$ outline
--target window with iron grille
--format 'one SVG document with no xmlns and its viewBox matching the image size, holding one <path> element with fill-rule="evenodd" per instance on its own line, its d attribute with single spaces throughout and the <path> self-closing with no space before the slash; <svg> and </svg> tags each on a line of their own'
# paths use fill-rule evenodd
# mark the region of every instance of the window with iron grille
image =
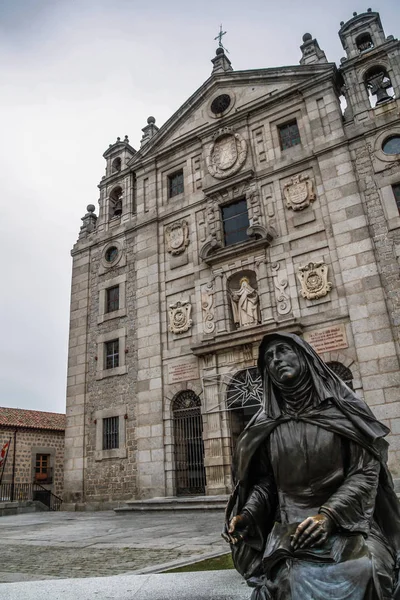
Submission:
<svg viewBox="0 0 400 600">
<path fill-rule="evenodd" d="M 397 207 L 400 214 L 400 183 L 392 185 L 392 188 L 393 192 Z"/>
<path fill-rule="evenodd" d="M 224 238 L 226 246 L 249 240 L 246 232 L 249 226 L 248 212 L 246 200 L 243 199 L 222 207 L 222 217 L 224 229 Z"/>
<path fill-rule="evenodd" d="M 183 170 L 180 171 L 168 176 L 168 197 L 171 198 L 184 192 Z"/>
<path fill-rule="evenodd" d="M 112 449 L 119 448 L 119 416 L 107 418 L 103 418 L 103 450 L 108 450 Z"/>
<path fill-rule="evenodd" d="M 106 289 L 106 311 L 107 313 L 115 311 L 119 309 L 119 285 Z"/>
<path fill-rule="evenodd" d="M 35 469 L 35 481 L 45 481 L 50 479 L 50 454 L 36 454 Z"/>
<path fill-rule="evenodd" d="M 105 368 L 110 369 L 115 368 L 119 366 L 119 340 L 114 340 L 105 343 Z"/>
<path fill-rule="evenodd" d="M 290 122 L 279 126 L 278 127 L 281 149 L 284 150 L 294 146 L 300 144 L 301 142 L 297 121 L 294 120 Z"/>
</svg>

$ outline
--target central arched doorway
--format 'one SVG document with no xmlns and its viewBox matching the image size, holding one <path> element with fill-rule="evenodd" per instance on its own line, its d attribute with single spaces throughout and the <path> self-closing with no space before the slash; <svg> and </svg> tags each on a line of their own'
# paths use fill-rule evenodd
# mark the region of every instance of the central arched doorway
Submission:
<svg viewBox="0 0 400 600">
<path fill-rule="evenodd" d="M 261 406 L 263 395 L 262 382 L 257 367 L 253 367 L 248 369 L 244 369 L 236 373 L 231 379 L 227 388 L 227 407 L 230 417 L 231 441 L 231 451 L 233 452 L 236 446 L 237 439 L 251 419 L 259 410 Z"/>
<path fill-rule="evenodd" d="M 199 398 L 192 390 L 186 390 L 179 393 L 174 399 L 172 403 L 172 408 L 174 431 L 175 461 L 176 494 L 180 496 L 205 494 L 206 481 L 204 463 L 203 425 L 201 411 L 201 403 Z"/>
</svg>

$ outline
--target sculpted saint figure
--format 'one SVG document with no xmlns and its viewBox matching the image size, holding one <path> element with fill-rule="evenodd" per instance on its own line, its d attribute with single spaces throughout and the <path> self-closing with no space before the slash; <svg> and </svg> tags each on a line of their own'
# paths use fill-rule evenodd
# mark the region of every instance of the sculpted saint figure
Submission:
<svg viewBox="0 0 400 600">
<path fill-rule="evenodd" d="M 252 288 L 247 277 L 243 277 L 240 281 L 240 288 L 237 290 L 232 290 L 231 295 L 231 299 L 234 322 L 240 327 L 257 324 L 259 321 L 259 303 L 258 294 L 256 290 Z"/>
<path fill-rule="evenodd" d="M 375 419 L 367 405 L 335 375 L 308 344 L 294 334 L 272 334 L 264 337 L 260 347 L 258 365 L 263 381 L 264 405 L 243 432 L 237 443 L 234 465 L 236 486 L 228 504 L 223 537 L 230 543 L 235 567 L 253 588 L 251 600 L 400 600 L 400 591 L 397 580 L 400 555 L 400 507 L 386 463 L 388 428 Z"/>
</svg>

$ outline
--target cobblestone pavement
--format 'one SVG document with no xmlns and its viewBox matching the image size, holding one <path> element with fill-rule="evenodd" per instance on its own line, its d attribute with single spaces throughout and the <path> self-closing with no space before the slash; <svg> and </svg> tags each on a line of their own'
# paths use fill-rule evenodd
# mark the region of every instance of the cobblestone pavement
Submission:
<svg viewBox="0 0 400 600">
<path fill-rule="evenodd" d="M 34 513 L 0 518 L 0 537 L 2 545 L 2 558 L 0 570 L 0 583 L 8 582 L 64 578 L 107 576 L 144 571 L 149 568 L 160 569 L 169 563 L 184 562 L 200 559 L 204 556 L 228 550 L 220 535 L 224 515 L 221 511 L 169 512 L 116 514 L 112 511 L 86 513 Z"/>
</svg>

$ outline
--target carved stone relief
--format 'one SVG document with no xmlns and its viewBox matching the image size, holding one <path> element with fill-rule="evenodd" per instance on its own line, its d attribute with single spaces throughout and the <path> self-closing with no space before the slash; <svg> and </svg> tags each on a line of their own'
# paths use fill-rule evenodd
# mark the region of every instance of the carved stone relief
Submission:
<svg viewBox="0 0 400 600">
<path fill-rule="evenodd" d="M 190 301 L 177 301 L 177 302 L 169 306 L 169 330 L 173 333 L 178 334 L 183 333 L 189 330 L 192 325 L 191 313 L 192 307 Z"/>
<path fill-rule="evenodd" d="M 251 344 L 246 344 L 242 346 L 242 350 L 243 360 L 247 362 L 248 361 L 252 361 L 253 359 L 253 348 Z"/>
<path fill-rule="evenodd" d="M 322 261 L 315 263 L 311 262 L 304 266 L 300 266 L 298 277 L 302 287 L 301 291 L 303 298 L 310 299 L 318 299 L 327 295 L 332 288 L 332 283 L 327 281 L 328 273 L 328 266 Z"/>
<path fill-rule="evenodd" d="M 186 220 L 182 220 L 182 221 L 174 223 L 166 227 L 165 233 L 167 250 L 172 256 L 178 255 L 184 252 L 189 243 L 189 232 L 188 223 Z"/>
<path fill-rule="evenodd" d="M 285 315 L 291 312 L 291 300 L 289 295 L 286 290 L 288 286 L 288 282 L 286 278 L 286 274 L 280 279 L 279 271 L 280 269 L 280 264 L 277 262 L 271 265 L 273 273 L 273 278 L 275 290 L 275 294 L 277 305 L 277 312 L 281 315 Z"/>
<path fill-rule="evenodd" d="M 308 175 L 300 174 L 292 177 L 284 186 L 283 191 L 287 208 L 297 211 L 303 210 L 311 204 L 315 199 L 315 194 L 313 182 Z"/>
<path fill-rule="evenodd" d="M 204 333 L 209 334 L 213 333 L 215 329 L 215 323 L 214 319 L 215 315 L 214 308 L 214 283 L 213 281 L 201 287 L 201 305 L 203 313 L 203 329 Z"/>
<path fill-rule="evenodd" d="M 207 167 L 210 174 L 217 179 L 223 179 L 229 177 L 241 169 L 246 159 L 247 153 L 247 144 L 243 137 L 239 134 L 234 132 L 232 128 L 225 127 L 219 130 L 215 135 L 206 158 Z"/>
<path fill-rule="evenodd" d="M 237 327 L 243 327 L 255 325 L 260 322 L 259 298 L 257 290 L 251 287 L 248 277 L 242 277 L 240 280 L 240 289 L 230 291 L 231 302 L 234 322 Z"/>
</svg>

